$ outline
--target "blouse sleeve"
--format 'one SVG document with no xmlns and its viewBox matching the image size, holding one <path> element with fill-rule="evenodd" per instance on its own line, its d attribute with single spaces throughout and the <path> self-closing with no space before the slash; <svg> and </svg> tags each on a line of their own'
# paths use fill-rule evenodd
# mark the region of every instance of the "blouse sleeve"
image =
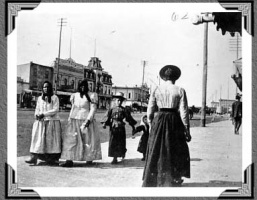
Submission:
<svg viewBox="0 0 257 200">
<path fill-rule="evenodd" d="M 111 121 L 112 109 L 109 109 L 105 114 L 102 119 L 101 122 L 101 123 L 106 125 L 107 126 L 111 126 Z"/>
<path fill-rule="evenodd" d="M 75 94 L 72 94 L 70 97 L 70 101 L 72 105 L 74 104 L 75 96 Z"/>
<path fill-rule="evenodd" d="M 98 97 L 97 93 L 90 93 L 90 97 L 91 103 L 98 104 Z"/>
<path fill-rule="evenodd" d="M 156 89 L 157 89 L 156 87 L 155 90 L 153 90 L 150 94 L 150 96 L 147 109 L 147 119 L 148 123 L 151 123 L 154 117 L 154 113 L 156 110 L 157 104 L 155 94 Z"/>
<path fill-rule="evenodd" d="M 52 116 L 56 114 L 59 110 L 59 100 L 57 96 L 55 95 L 52 96 L 52 100 L 53 108 L 52 109 L 47 111 L 43 113 L 45 116 Z"/>
<path fill-rule="evenodd" d="M 34 116 L 41 114 L 40 113 L 40 104 L 39 106 L 40 102 L 40 98 L 42 97 L 38 97 L 36 107 Z"/>
<path fill-rule="evenodd" d="M 134 134 L 139 133 L 137 132 L 145 131 L 145 126 L 144 125 L 140 125 L 136 127 L 135 130 Z"/>
<path fill-rule="evenodd" d="M 98 97 L 97 93 L 91 93 L 90 96 L 90 101 L 91 99 L 90 106 L 90 111 L 87 117 L 87 120 L 93 121 L 92 120 L 97 109 Z"/>
<path fill-rule="evenodd" d="M 125 109 L 125 119 L 129 124 L 129 125 L 133 126 L 138 122 L 131 116 L 131 112 L 127 109 Z"/>
<path fill-rule="evenodd" d="M 190 123 L 189 122 L 189 114 L 188 105 L 186 93 L 184 89 L 182 87 L 181 90 L 181 96 L 179 108 L 180 112 L 180 114 L 183 124 L 187 127 L 189 127 Z"/>
</svg>

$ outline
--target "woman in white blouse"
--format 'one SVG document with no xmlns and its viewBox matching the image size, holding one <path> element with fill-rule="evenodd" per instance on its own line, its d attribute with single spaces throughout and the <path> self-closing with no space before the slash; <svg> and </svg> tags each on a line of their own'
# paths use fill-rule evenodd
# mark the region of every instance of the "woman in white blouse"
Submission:
<svg viewBox="0 0 257 200">
<path fill-rule="evenodd" d="M 180 77 L 181 73 L 180 69 L 173 65 L 166 65 L 160 71 L 160 76 L 165 82 L 165 83 L 157 87 L 151 92 L 147 111 L 147 119 L 150 126 L 150 131 L 145 165 L 143 177 L 143 187 L 169 187 L 181 185 L 183 181 L 182 177 L 190 178 L 190 162 L 189 149 L 187 144 L 191 139 L 189 125 L 189 118 L 187 98 L 185 90 L 180 87 L 175 85 L 175 81 Z"/>
<path fill-rule="evenodd" d="M 87 161 L 88 164 L 92 164 L 92 160 L 98 160 L 102 159 L 100 137 L 97 125 L 94 116 L 97 108 L 98 98 L 97 94 L 89 92 L 87 80 L 83 80 L 78 87 L 78 92 L 72 95 L 70 99 L 72 106 L 69 117 L 66 131 L 63 137 L 63 141 L 61 159 L 67 160 L 60 165 L 63 167 L 73 167 L 73 161 Z"/>
<path fill-rule="evenodd" d="M 30 150 L 31 155 L 29 159 L 24 162 L 31 164 L 37 164 L 38 158 L 46 161 L 50 165 L 55 165 L 60 158 L 61 150 L 61 126 L 60 119 L 58 114 L 59 108 L 59 100 L 57 96 L 53 94 L 53 88 L 51 83 L 47 81 L 43 82 L 42 96 L 38 97 L 35 113 L 35 117 L 36 119 L 33 125 L 32 132 L 32 136 Z"/>
</svg>

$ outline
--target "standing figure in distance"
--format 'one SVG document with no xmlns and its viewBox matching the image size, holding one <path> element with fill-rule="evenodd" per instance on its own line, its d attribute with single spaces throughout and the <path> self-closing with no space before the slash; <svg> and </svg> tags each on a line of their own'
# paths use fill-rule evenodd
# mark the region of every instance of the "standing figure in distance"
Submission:
<svg viewBox="0 0 257 200">
<path fill-rule="evenodd" d="M 234 132 L 235 134 L 239 134 L 239 130 L 242 122 L 242 105 L 241 98 L 240 94 L 237 94 L 236 96 L 236 100 L 232 105 L 232 111 L 231 116 L 233 121 L 234 127 Z"/>
<path fill-rule="evenodd" d="M 87 161 L 87 164 L 92 164 L 92 160 L 98 160 L 102 159 L 101 145 L 99 131 L 97 126 L 96 121 L 94 116 L 97 108 L 98 98 L 97 94 L 89 91 L 88 84 L 87 80 L 83 80 L 78 87 L 78 92 L 72 95 L 70 99 L 72 106 L 69 117 L 66 131 L 63 137 L 63 141 L 61 159 L 65 159 L 67 161 L 61 164 L 62 167 L 73 167 L 73 161 Z"/>
<path fill-rule="evenodd" d="M 143 154 L 143 158 L 140 160 L 144 161 L 145 159 L 146 152 L 147 148 L 148 139 L 149 135 L 149 125 L 147 121 L 147 115 L 143 115 L 141 118 L 141 122 L 139 126 L 138 125 L 133 133 L 133 137 L 137 132 L 141 132 L 142 131 L 143 133 L 140 139 L 139 144 L 137 150 L 139 152 Z"/>
<path fill-rule="evenodd" d="M 24 162 L 31 164 L 37 164 L 38 158 L 42 160 L 46 161 L 47 164 L 52 165 L 57 165 L 61 154 L 61 126 L 60 119 L 58 114 L 59 110 L 59 100 L 57 96 L 53 94 L 53 88 L 51 83 L 46 80 L 43 84 L 42 95 L 38 97 L 37 103 L 35 111 L 35 117 L 36 119 L 33 125 L 32 132 L 32 136 L 30 149 L 31 157 Z"/>
<path fill-rule="evenodd" d="M 183 181 L 182 177 L 190 178 L 190 160 L 189 149 L 187 144 L 191 139 L 189 124 L 189 116 L 187 98 L 185 90 L 180 87 L 175 85 L 175 81 L 180 77 L 181 73 L 180 69 L 173 65 L 166 65 L 159 71 L 160 77 L 166 82 L 158 86 L 151 92 L 147 110 L 147 119 L 150 126 L 150 131 L 146 156 L 146 161 L 143 176 L 143 187 L 165 187 L 180 186 Z M 158 112 L 156 109 L 158 106 Z"/>
<path fill-rule="evenodd" d="M 103 122 L 103 126 L 104 130 L 108 125 L 110 128 L 110 135 L 109 144 L 108 155 L 109 157 L 113 157 L 111 164 L 117 164 L 118 162 L 117 158 L 120 157 L 125 158 L 126 150 L 127 152 L 126 145 L 126 136 L 125 123 L 123 120 L 125 119 L 129 124 L 132 128 L 132 133 L 135 129 L 134 125 L 138 122 L 135 121 L 131 115 L 131 114 L 128 109 L 126 109 L 122 106 L 122 102 L 125 100 L 124 95 L 122 92 L 118 92 L 117 94 L 112 97 L 116 99 L 116 105 L 112 108 L 107 111 L 101 122 L 102 124 Z"/>
</svg>

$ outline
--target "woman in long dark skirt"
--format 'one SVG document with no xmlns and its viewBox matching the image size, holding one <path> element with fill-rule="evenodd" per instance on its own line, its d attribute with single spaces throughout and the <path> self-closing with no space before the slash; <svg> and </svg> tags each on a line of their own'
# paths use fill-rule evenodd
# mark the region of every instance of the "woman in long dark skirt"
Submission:
<svg viewBox="0 0 257 200">
<path fill-rule="evenodd" d="M 143 187 L 165 187 L 180 186 L 183 181 L 182 177 L 190 178 L 190 160 L 189 149 L 187 144 L 191 139 L 189 125 L 189 118 L 187 98 L 185 90 L 180 87 L 175 85 L 175 81 L 180 77 L 181 73 L 180 69 L 178 67 L 171 65 L 167 65 L 160 70 L 160 76 L 166 83 L 156 87 L 151 93 L 147 111 L 147 118 L 150 125 L 150 132 L 148 141 L 148 145 L 146 157 L 146 162 L 143 177 Z M 158 114 L 154 115 L 158 110 Z"/>
<path fill-rule="evenodd" d="M 133 132 L 135 128 L 134 126 L 137 122 L 134 120 L 129 111 L 122 106 L 122 102 L 125 100 L 124 95 L 121 91 L 115 95 L 112 97 L 116 99 L 116 106 L 108 110 L 103 119 L 100 123 L 103 123 L 103 127 L 105 129 L 107 125 L 108 126 L 110 127 L 110 136 L 109 143 L 108 156 L 113 158 L 112 164 L 117 164 L 118 162 L 117 158 L 120 157 L 125 158 L 126 150 L 127 152 L 126 145 L 126 136 L 125 123 L 123 120 L 125 119 L 129 124 L 132 128 Z"/>
</svg>

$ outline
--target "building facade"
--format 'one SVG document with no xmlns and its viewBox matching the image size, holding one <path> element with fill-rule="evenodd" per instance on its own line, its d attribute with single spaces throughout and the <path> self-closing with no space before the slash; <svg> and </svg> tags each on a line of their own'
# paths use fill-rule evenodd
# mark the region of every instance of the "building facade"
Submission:
<svg viewBox="0 0 257 200">
<path fill-rule="evenodd" d="M 142 106 L 145 110 L 148 104 L 149 93 L 149 89 L 146 84 L 142 86 L 144 87 L 140 87 L 136 85 L 137 86 L 132 87 L 124 86 L 113 86 L 112 89 L 112 94 L 114 95 L 118 92 L 123 92 L 125 96 L 126 100 L 125 105 L 137 108 L 139 108 Z"/>
<path fill-rule="evenodd" d="M 84 69 L 84 78 L 88 80 L 93 80 L 89 84 L 90 89 L 95 92 L 98 94 L 98 108 L 104 109 L 108 109 L 110 107 L 112 98 L 112 92 L 111 94 L 112 88 L 112 76 L 102 68 L 101 61 L 96 57 L 92 57 L 89 61 L 87 68 Z"/>
<path fill-rule="evenodd" d="M 51 67 L 38 64 L 31 62 L 30 63 L 19 65 L 17 67 L 17 76 L 25 82 L 29 84 L 29 88 L 28 89 L 32 90 L 36 90 L 41 91 L 42 89 L 43 83 L 44 81 L 48 81 L 53 84 L 53 68 Z"/>
<path fill-rule="evenodd" d="M 77 63 L 72 59 L 71 58 L 67 59 L 60 59 L 56 58 L 53 65 L 54 73 L 54 77 L 53 82 L 58 84 L 55 86 L 57 87 L 57 91 L 70 92 L 74 93 L 77 89 L 78 85 L 84 78 L 83 71 L 85 67 L 85 66 L 82 65 Z M 57 80 L 57 73 L 59 78 L 58 79 L 58 83 Z"/>
<path fill-rule="evenodd" d="M 77 63 L 71 58 L 67 59 L 56 59 L 51 67 L 41 65 L 31 62 L 27 64 L 19 65 L 17 67 L 17 74 L 19 78 L 16 83 L 19 85 L 19 91 L 17 91 L 19 102 L 21 102 L 22 91 L 24 93 L 32 93 L 38 92 L 37 96 L 41 93 L 43 82 L 47 80 L 53 84 L 54 89 L 57 88 L 57 94 L 60 100 L 60 106 L 65 108 L 71 106 L 69 99 L 71 94 L 76 92 L 79 84 L 82 80 L 86 79 L 88 81 L 89 89 L 90 91 L 98 93 L 98 108 L 102 108 L 105 109 L 109 107 L 111 102 L 112 80 L 112 76 L 108 74 L 108 72 L 104 71 L 101 65 L 101 61 L 96 57 L 92 57 L 89 62 L 88 65 L 84 65 Z M 58 73 L 58 79 L 56 78 Z"/>
</svg>

